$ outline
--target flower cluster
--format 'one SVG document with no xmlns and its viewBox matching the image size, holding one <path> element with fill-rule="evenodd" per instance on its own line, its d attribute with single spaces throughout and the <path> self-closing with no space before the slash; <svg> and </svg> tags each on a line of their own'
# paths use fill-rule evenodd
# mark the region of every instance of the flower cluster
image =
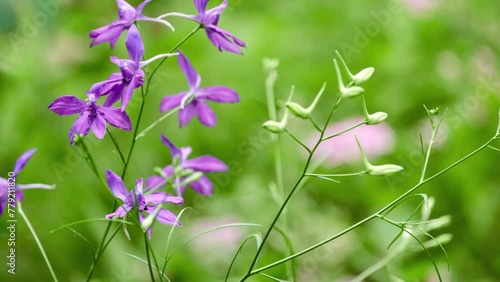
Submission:
<svg viewBox="0 0 500 282">
<path fill-rule="evenodd" d="M 211 43 L 220 50 L 241 54 L 241 48 L 246 47 L 244 42 L 218 26 L 219 18 L 227 6 L 226 0 L 212 9 L 207 9 L 208 0 L 193 0 L 198 15 L 189 15 L 175 12 L 164 14 L 155 18 L 143 15 L 143 8 L 152 0 L 145 0 L 136 9 L 123 0 L 116 0 L 119 18 L 108 25 L 90 31 L 91 47 L 108 41 L 112 50 L 122 33 L 126 33 L 125 45 L 129 55 L 126 59 L 113 56 L 109 59 L 118 67 L 117 72 L 110 74 L 107 79 L 93 84 L 87 91 L 87 99 L 83 100 L 74 96 L 64 95 L 55 99 L 48 108 L 59 115 L 79 115 L 69 131 L 69 140 L 72 145 L 78 144 L 78 140 L 88 134 L 91 129 L 95 136 L 100 139 L 105 138 L 107 122 L 114 127 L 129 131 L 133 128 L 132 123 L 126 111 L 136 89 L 141 88 L 143 98 L 147 93 L 149 87 L 142 88 L 146 81 L 151 81 L 151 76 L 146 80 L 147 73 L 142 69 L 147 65 L 159 59 L 178 56 L 178 64 L 187 79 L 189 90 L 178 94 L 164 97 L 159 108 L 161 112 L 179 111 L 179 127 L 185 127 L 195 115 L 204 126 L 213 127 L 216 123 L 216 115 L 206 102 L 233 103 L 240 101 L 236 91 L 224 86 L 200 87 L 201 77 L 196 71 L 184 53 L 175 49 L 169 52 L 144 59 L 145 48 L 137 24 L 138 20 L 160 23 L 174 30 L 173 26 L 163 18 L 170 16 L 180 16 L 196 22 L 205 30 Z M 211 195 L 214 187 L 205 173 L 226 171 L 227 167 L 222 161 L 212 156 L 206 155 L 188 159 L 192 147 L 177 148 L 166 136 L 161 135 L 162 142 L 170 149 L 173 163 L 155 171 L 158 173 L 146 179 L 141 178 L 136 181 L 134 188 L 128 191 L 123 180 L 126 168 L 121 177 L 111 170 L 106 170 L 106 179 L 112 194 L 124 203 L 115 212 L 108 214 L 105 218 L 124 217 L 131 214 L 135 215 L 145 231 L 151 236 L 151 227 L 154 220 L 167 225 L 180 224 L 175 214 L 165 208 L 166 204 L 184 204 L 182 196 L 188 186 L 198 193 L 204 195 Z"/>
</svg>

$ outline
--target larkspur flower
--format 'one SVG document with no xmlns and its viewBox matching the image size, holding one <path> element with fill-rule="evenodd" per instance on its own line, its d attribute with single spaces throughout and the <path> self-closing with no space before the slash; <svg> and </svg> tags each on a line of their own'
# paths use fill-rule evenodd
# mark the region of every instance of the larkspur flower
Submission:
<svg viewBox="0 0 500 282">
<path fill-rule="evenodd" d="M 121 111 L 119 108 L 115 108 L 100 106 L 96 104 L 97 98 L 95 94 L 89 91 L 87 94 L 89 101 L 87 102 L 76 97 L 67 95 L 56 98 L 49 106 L 48 108 L 57 114 L 62 115 L 66 115 L 81 114 L 74 123 L 69 132 L 69 137 L 71 144 L 74 144 L 74 139 L 76 134 L 87 135 L 91 128 L 97 138 L 102 139 L 106 132 L 106 122 L 115 127 L 129 131 L 132 127 L 130 119 L 126 113 Z"/>
<path fill-rule="evenodd" d="M 181 52 L 179 52 L 178 61 L 181 69 L 187 78 L 190 89 L 189 92 L 182 92 L 178 94 L 164 97 L 161 102 L 160 111 L 164 112 L 172 109 L 176 107 L 181 106 L 179 113 L 179 123 L 180 127 L 184 127 L 193 117 L 196 114 L 200 122 L 207 126 L 213 127 L 216 123 L 216 117 L 214 113 L 207 104 L 205 100 L 208 100 L 221 103 L 232 103 L 239 102 L 239 95 L 233 90 L 227 87 L 221 86 L 214 86 L 202 88 L 199 88 L 201 81 L 201 77 L 195 70 L 185 55 Z"/>
<path fill-rule="evenodd" d="M 91 47 L 104 42 L 109 42 L 112 49 L 114 48 L 116 42 L 120 36 L 124 31 L 129 29 L 136 21 L 151 21 L 160 23 L 165 25 L 174 30 L 171 24 L 167 21 L 155 18 L 152 18 L 142 15 L 142 11 L 144 7 L 147 3 L 151 2 L 151 0 L 147 0 L 139 4 L 137 8 L 133 7 L 124 0 L 116 0 L 118 8 L 118 13 L 119 19 L 114 21 L 110 24 L 91 31 L 88 36 L 91 38 Z"/>
<path fill-rule="evenodd" d="M 92 86 L 92 91 L 98 95 L 101 96 L 109 94 L 104 104 L 107 107 L 111 106 L 121 98 L 121 110 L 124 111 L 132 96 L 134 89 L 136 89 L 143 85 L 144 81 L 143 79 L 145 75 L 141 68 L 157 59 L 177 55 L 176 53 L 168 54 L 160 54 L 146 61 L 141 61 L 144 53 L 144 45 L 136 25 L 132 25 L 127 35 L 126 42 L 126 47 L 128 51 L 130 59 L 120 59 L 114 56 L 110 60 L 119 67 L 121 72 L 111 74 L 108 80 L 97 83 Z"/>
<path fill-rule="evenodd" d="M 168 203 L 179 204 L 183 204 L 183 197 L 173 196 L 163 192 L 155 192 L 148 194 L 143 192 L 143 179 L 141 178 L 136 181 L 136 185 L 132 191 L 128 192 L 122 179 L 111 170 L 107 170 L 106 173 L 107 182 L 112 193 L 119 199 L 123 201 L 123 204 L 114 212 L 105 216 L 106 218 L 110 219 L 116 217 L 123 217 L 135 207 L 139 210 L 139 219 L 142 224 L 145 218 L 142 212 L 153 214 L 155 211 L 158 205 Z M 176 215 L 167 209 L 161 208 L 156 216 L 156 220 L 163 224 L 170 225 L 174 225 L 177 219 Z M 151 236 L 151 230 L 149 227 L 148 231 L 148 235 Z M 177 226 L 181 223 L 177 221 Z"/>
<path fill-rule="evenodd" d="M 35 188 L 48 189 L 52 189 L 56 186 L 52 185 L 42 184 L 16 184 L 17 177 L 31 157 L 35 153 L 36 149 L 31 149 L 21 155 L 17 160 L 13 171 L 14 175 L 11 179 L 8 180 L 0 177 L 0 216 L 1 216 L 8 202 L 13 205 L 15 205 L 14 201 L 22 201 L 23 197 L 23 190 Z M 9 193 L 14 193 L 15 198 L 14 200 L 11 195 L 9 198 Z"/>
<path fill-rule="evenodd" d="M 240 47 L 246 47 L 245 43 L 227 31 L 218 27 L 218 23 L 220 16 L 227 6 L 228 2 L 224 0 L 220 5 L 209 10 L 207 10 L 207 5 L 209 0 L 193 0 L 198 13 L 197 15 L 190 15 L 179 13 L 168 13 L 158 17 L 160 19 L 170 16 L 177 16 L 189 19 L 199 23 L 204 28 L 209 39 L 220 51 L 226 51 L 238 54 L 242 54 Z"/>
<path fill-rule="evenodd" d="M 161 135 L 161 140 L 164 145 L 169 147 L 174 164 L 178 164 L 178 169 L 172 165 L 169 165 L 162 169 L 163 176 L 154 175 L 146 180 L 146 189 L 155 189 L 167 183 L 167 179 L 175 176 L 175 171 L 180 169 L 186 171 L 190 171 L 192 174 L 197 173 L 224 172 L 228 169 L 224 162 L 210 155 L 205 155 L 189 159 L 188 158 L 192 150 L 191 147 L 186 147 L 178 148 L 168 139 L 163 135 Z M 211 195 L 213 192 L 213 185 L 210 179 L 207 176 L 203 175 L 202 176 L 187 184 L 196 192 L 205 195 Z M 179 177 L 173 181 L 175 189 L 178 195 L 182 195 L 186 189 L 185 183 L 186 177 Z"/>
</svg>

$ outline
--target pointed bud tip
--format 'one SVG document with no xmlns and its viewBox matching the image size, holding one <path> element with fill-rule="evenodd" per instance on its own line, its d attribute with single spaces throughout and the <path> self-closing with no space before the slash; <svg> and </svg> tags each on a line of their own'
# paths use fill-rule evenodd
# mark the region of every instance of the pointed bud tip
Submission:
<svg viewBox="0 0 500 282">
<path fill-rule="evenodd" d="M 287 102 L 286 105 L 289 111 L 297 117 L 304 119 L 308 119 L 310 116 L 310 112 L 297 103 L 293 102 Z"/>
<path fill-rule="evenodd" d="M 375 70 L 375 68 L 371 67 L 369 67 L 362 70 L 352 77 L 353 83 L 357 85 L 361 84 L 368 80 L 371 77 Z"/>
</svg>

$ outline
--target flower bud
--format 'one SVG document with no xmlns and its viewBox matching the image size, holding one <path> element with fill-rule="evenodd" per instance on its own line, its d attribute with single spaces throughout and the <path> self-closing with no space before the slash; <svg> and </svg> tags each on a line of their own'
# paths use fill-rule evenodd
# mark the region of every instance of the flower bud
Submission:
<svg viewBox="0 0 500 282">
<path fill-rule="evenodd" d="M 375 70 L 373 67 L 369 67 L 360 71 L 360 72 L 353 76 L 351 78 L 354 84 L 358 85 L 366 81 L 371 77 Z"/>
<path fill-rule="evenodd" d="M 263 126 L 265 129 L 273 133 L 280 133 L 284 131 L 285 127 L 280 122 L 272 121 L 274 120 L 269 120 L 264 123 Z"/>
<path fill-rule="evenodd" d="M 357 86 L 352 86 L 348 88 L 344 88 L 340 90 L 342 95 L 342 98 L 353 98 L 358 96 L 363 93 L 364 93 L 365 90 L 361 87 Z"/>
<path fill-rule="evenodd" d="M 367 174 L 371 176 L 382 176 L 391 175 L 398 172 L 403 170 L 403 167 L 396 165 L 391 164 L 388 164 L 384 165 L 376 165 L 378 166 L 371 165 L 367 167 Z"/>
<path fill-rule="evenodd" d="M 141 224 L 145 231 L 146 231 L 151 228 L 152 224 L 153 224 L 155 219 L 159 213 L 162 207 L 161 203 L 160 205 L 158 205 L 154 211 L 155 212 L 150 213 L 142 222 Z"/>
<path fill-rule="evenodd" d="M 297 103 L 293 102 L 288 102 L 287 101 L 286 106 L 291 113 L 300 118 L 304 119 L 308 119 L 310 115 L 310 112 L 306 109 L 301 106 Z"/>
<path fill-rule="evenodd" d="M 154 171 L 154 173 L 164 178 L 167 178 L 167 176 L 163 170 L 161 170 L 163 169 L 159 167 L 155 167 L 153 171 Z"/>
<path fill-rule="evenodd" d="M 388 114 L 384 112 L 376 112 L 376 113 L 368 115 L 366 118 L 366 124 L 369 125 L 375 125 L 380 123 L 385 120 L 388 116 Z"/>
</svg>

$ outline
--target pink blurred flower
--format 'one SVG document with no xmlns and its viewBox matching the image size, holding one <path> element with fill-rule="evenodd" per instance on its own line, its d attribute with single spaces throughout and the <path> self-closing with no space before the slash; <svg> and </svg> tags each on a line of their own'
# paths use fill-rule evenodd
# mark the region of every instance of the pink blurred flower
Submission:
<svg viewBox="0 0 500 282">
<path fill-rule="evenodd" d="M 367 157 L 370 159 L 386 154 L 392 151 L 394 144 L 395 135 L 392 129 L 384 123 L 374 125 L 363 125 L 341 135 L 322 142 L 315 153 L 315 158 L 324 161 L 328 164 L 337 166 L 343 164 L 361 160 L 361 155 L 355 139 L 355 134 L 362 145 Z M 364 117 L 354 117 L 339 121 L 328 127 L 325 134 L 325 137 L 342 131 L 362 121 Z M 308 138 L 307 144 L 310 148 L 314 145 L 319 137 L 319 132 Z"/>
<path fill-rule="evenodd" d="M 243 236 L 243 231 L 242 227 L 229 227 L 210 232 L 199 237 L 193 241 L 191 246 L 196 250 L 202 250 L 207 251 L 216 249 L 219 250 L 225 250 L 232 251 L 232 249 L 227 247 L 233 246 L 236 247 L 241 243 Z M 240 222 L 242 221 L 232 217 L 224 217 L 220 218 L 209 218 L 201 219 L 192 225 L 191 236 L 195 235 L 206 230 L 214 228 L 221 225 Z"/>
<path fill-rule="evenodd" d="M 416 13 L 423 14 L 431 11 L 435 9 L 438 1 L 434 0 L 405 0 L 404 3 L 411 12 Z"/>
</svg>

